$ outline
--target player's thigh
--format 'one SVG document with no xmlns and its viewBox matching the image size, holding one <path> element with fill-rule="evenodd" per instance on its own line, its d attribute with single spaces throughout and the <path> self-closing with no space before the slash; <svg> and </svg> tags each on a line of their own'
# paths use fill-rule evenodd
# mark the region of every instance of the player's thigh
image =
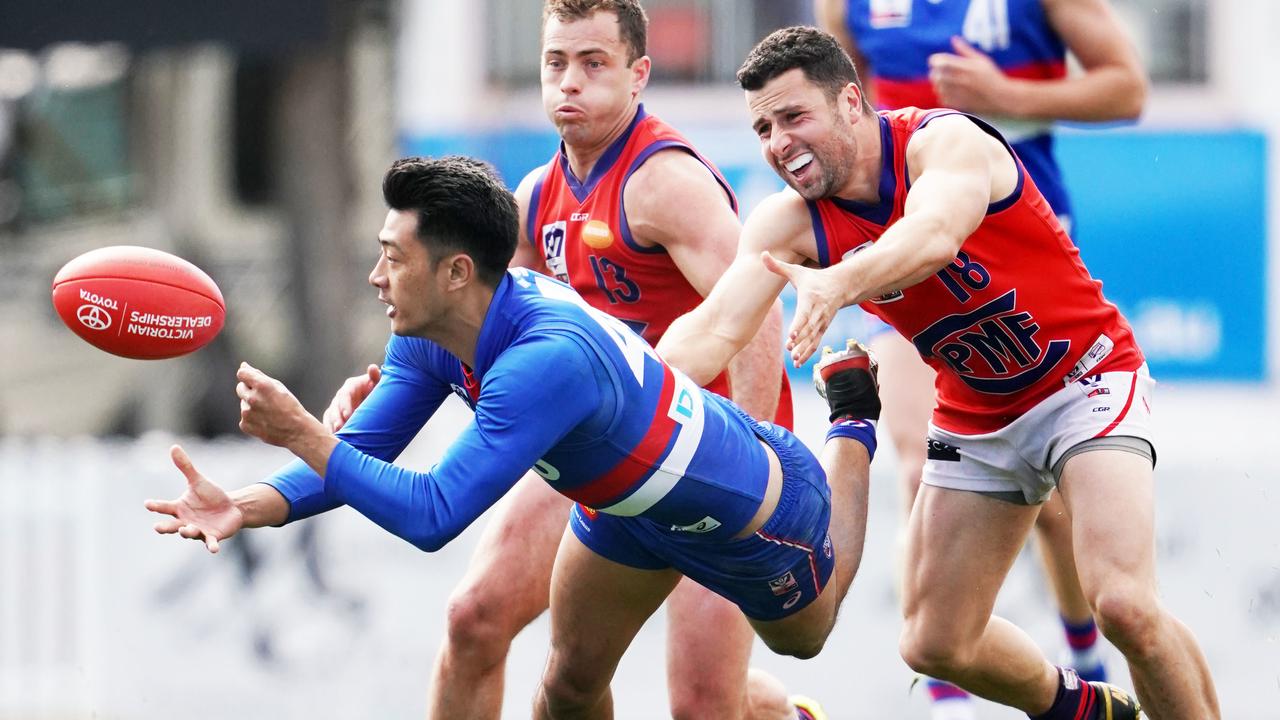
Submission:
<svg viewBox="0 0 1280 720">
<path fill-rule="evenodd" d="M 552 570 L 560 540 L 565 528 L 572 502 L 552 489 L 542 478 L 530 472 L 496 505 L 476 547 L 468 571 L 454 593 L 455 602 L 483 605 L 488 613 L 499 612 L 518 629 L 529 622 L 547 608 Z"/>
<path fill-rule="evenodd" d="M 679 573 L 671 569 L 652 570 L 640 569 L 609 560 L 590 549 L 570 530 L 565 531 L 558 551 L 552 577 L 551 600 L 551 652 L 543 682 L 551 686 L 569 687 L 579 691 L 594 691 L 606 687 L 622 655 L 640 628 L 671 592 L 681 578 Z"/>
<path fill-rule="evenodd" d="M 673 700 L 687 695 L 741 700 L 745 693 L 746 676 L 754 637 L 752 630 L 741 610 L 735 604 L 685 577 L 667 599 L 667 677 Z"/>
<path fill-rule="evenodd" d="M 924 463 L 928 425 L 935 403 L 935 372 L 919 356 L 914 346 L 896 332 L 888 332 L 875 337 L 871 346 L 879 362 L 878 377 L 883 408 L 882 418 L 898 457 L 905 507 L 909 508 L 918 486 L 920 471 Z"/>
<path fill-rule="evenodd" d="M 1059 489 L 1070 513 L 1079 575 L 1087 596 L 1093 597 L 1104 587 L 1121 583 L 1137 583 L 1144 587 L 1155 587 L 1154 566 L 1153 469 L 1150 459 L 1131 452 L 1111 449 L 1100 449 L 1076 454 L 1065 462 L 1059 482 Z"/>
<path fill-rule="evenodd" d="M 750 625 L 772 651 L 778 653 L 806 659 L 814 656 L 823 648 L 834 626 L 838 610 L 839 593 L 829 586 L 811 602 L 798 611 L 781 618 L 768 620 L 748 618 Z"/>
<path fill-rule="evenodd" d="M 903 591 L 903 610 L 911 631 L 956 641 L 970 640 L 982 630 L 991 614 L 997 592 L 1024 542 L 1039 510 L 1038 506 L 1016 504 L 975 492 L 937 487 L 927 484 L 921 484 L 920 493 L 909 520 Z"/>
</svg>

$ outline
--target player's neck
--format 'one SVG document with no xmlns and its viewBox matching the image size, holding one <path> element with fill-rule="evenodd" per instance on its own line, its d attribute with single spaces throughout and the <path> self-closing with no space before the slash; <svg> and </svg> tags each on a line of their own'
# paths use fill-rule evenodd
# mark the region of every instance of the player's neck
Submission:
<svg viewBox="0 0 1280 720">
<path fill-rule="evenodd" d="M 478 283 L 459 291 L 459 295 L 451 304 L 448 310 L 423 333 L 426 338 L 436 343 L 470 367 L 475 367 L 478 344 L 483 324 L 495 294 L 494 289 Z"/>
<path fill-rule="evenodd" d="M 883 150 L 878 116 L 863 114 L 853 130 L 857 150 L 852 169 L 845 183 L 834 193 L 837 198 L 866 203 L 875 203 L 880 201 L 879 191 L 883 164 Z"/>
<path fill-rule="evenodd" d="M 564 144 L 565 154 L 572 172 L 578 180 L 585 181 L 599 160 L 612 144 L 628 130 L 639 108 L 639 99 L 634 97 L 632 101 L 614 120 L 609 131 L 600 139 L 587 144 L 573 145 L 566 140 Z"/>
</svg>

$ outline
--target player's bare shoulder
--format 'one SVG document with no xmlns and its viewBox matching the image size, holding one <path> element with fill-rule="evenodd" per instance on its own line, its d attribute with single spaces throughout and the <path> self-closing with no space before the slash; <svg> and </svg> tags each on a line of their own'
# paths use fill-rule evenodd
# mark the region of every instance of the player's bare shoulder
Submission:
<svg viewBox="0 0 1280 720">
<path fill-rule="evenodd" d="M 1011 150 L 990 128 L 980 125 L 979 121 L 967 115 L 956 113 L 934 118 L 913 133 L 907 142 L 906 151 L 907 168 L 911 182 L 916 183 L 924 172 L 931 170 L 971 175 L 991 184 L 989 196 L 994 201 L 1007 196 L 1017 184 L 1018 170 Z"/>
<path fill-rule="evenodd" d="M 633 172 L 623 189 L 623 203 L 632 235 L 644 244 L 665 245 L 691 237 L 690 228 L 732 225 L 731 234 L 736 235 L 736 216 L 727 191 L 720 183 L 711 169 L 684 148 L 674 147 L 658 151 L 647 159 Z"/>
<path fill-rule="evenodd" d="M 740 253 L 769 251 L 779 258 L 792 262 L 808 262 L 816 259 L 817 249 L 810 208 L 806 200 L 789 187 L 764 198 L 748 216 L 743 226 Z"/>
</svg>

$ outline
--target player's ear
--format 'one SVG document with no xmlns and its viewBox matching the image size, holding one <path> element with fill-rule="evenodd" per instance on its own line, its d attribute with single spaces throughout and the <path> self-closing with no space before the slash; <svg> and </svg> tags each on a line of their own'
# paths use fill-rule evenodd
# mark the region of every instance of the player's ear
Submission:
<svg viewBox="0 0 1280 720">
<path fill-rule="evenodd" d="M 475 262 L 473 258 L 465 253 L 457 253 L 447 258 L 443 265 L 446 271 L 444 278 L 448 289 L 457 289 L 469 284 L 475 277 Z"/>
<path fill-rule="evenodd" d="M 840 108 L 850 116 L 850 119 L 856 122 L 857 116 L 861 115 L 863 110 L 864 100 L 862 91 L 857 84 L 850 82 L 842 89 L 840 99 Z"/>
<path fill-rule="evenodd" d="M 649 79 L 651 68 L 651 61 L 649 56 L 645 55 L 633 61 L 631 65 L 632 91 L 633 96 L 639 94 L 647 85 Z"/>
</svg>

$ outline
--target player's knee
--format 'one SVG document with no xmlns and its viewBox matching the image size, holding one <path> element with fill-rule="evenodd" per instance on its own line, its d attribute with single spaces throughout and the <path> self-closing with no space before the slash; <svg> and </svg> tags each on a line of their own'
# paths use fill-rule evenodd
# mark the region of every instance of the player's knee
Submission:
<svg viewBox="0 0 1280 720">
<path fill-rule="evenodd" d="M 1096 621 L 1102 634 L 1128 657 L 1146 657 L 1151 655 L 1160 638 L 1160 627 L 1162 616 L 1158 599 L 1152 591 L 1130 585 L 1106 589 L 1096 595 L 1093 604 Z"/>
<path fill-rule="evenodd" d="M 518 621 L 510 617 L 510 608 L 499 600 L 476 588 L 458 590 L 450 599 L 447 606 L 447 631 L 451 652 L 465 654 L 483 661 L 499 662 L 505 657 L 512 639 L 520 629 Z"/>
<path fill-rule="evenodd" d="M 793 634 L 782 634 L 771 636 L 761 636 L 765 643 L 774 653 L 803 660 L 812 658 L 818 655 L 825 645 L 827 633 L 795 633 Z"/>
<path fill-rule="evenodd" d="M 904 662 L 915 672 L 942 679 L 946 679 L 972 662 L 973 656 L 973 649 L 969 643 L 951 633 L 945 633 L 936 628 L 926 628 L 922 623 L 908 621 L 904 626 L 900 637 L 899 650 Z"/>
<path fill-rule="evenodd" d="M 595 707 L 608 686 L 607 679 L 601 684 L 598 679 L 590 674 L 573 671 L 563 663 L 555 662 L 554 658 L 549 663 L 542 681 L 542 695 L 554 716 L 582 714 Z"/>
</svg>

